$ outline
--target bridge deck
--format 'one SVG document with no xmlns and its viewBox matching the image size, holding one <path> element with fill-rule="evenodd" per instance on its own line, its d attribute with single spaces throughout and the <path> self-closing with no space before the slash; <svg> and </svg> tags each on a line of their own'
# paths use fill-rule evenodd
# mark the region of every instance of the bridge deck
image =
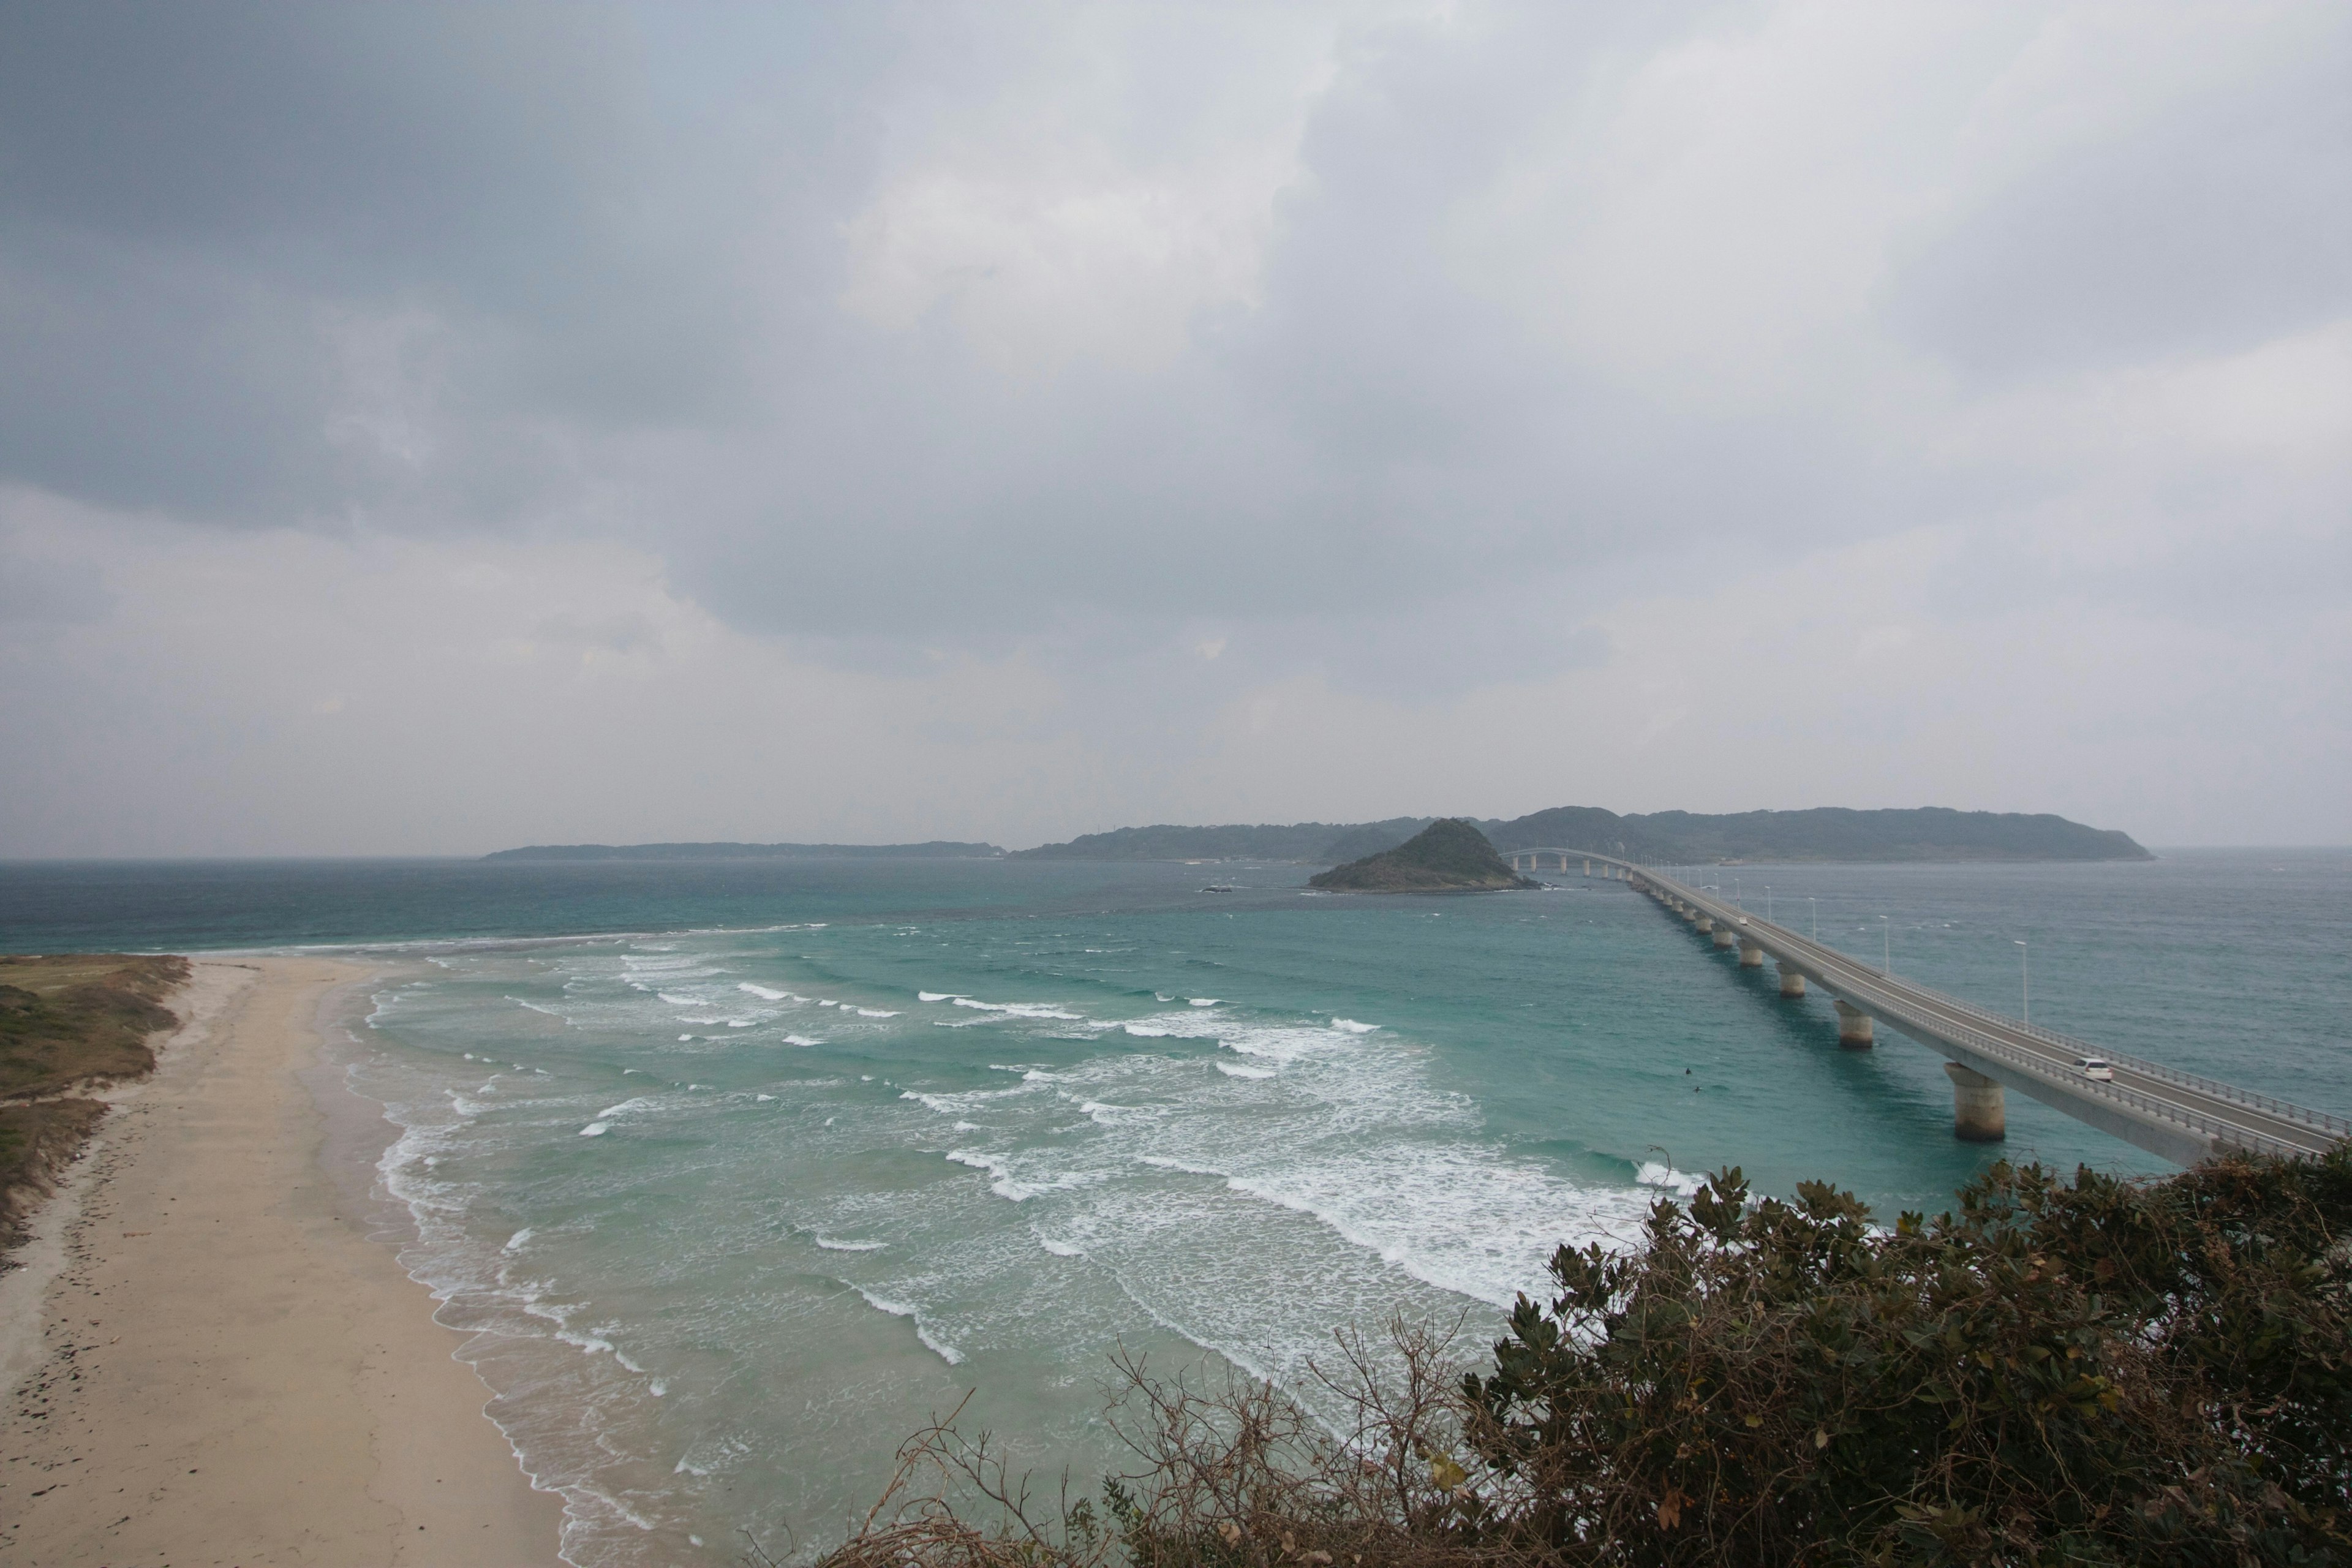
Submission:
<svg viewBox="0 0 2352 1568">
<path fill-rule="evenodd" d="M 1847 1003 L 1964 1066 L 2168 1159 L 2186 1163 L 2227 1147 L 2280 1154 L 2319 1153 L 2352 1135 L 2352 1121 L 2041 1029 L 1887 973 L 1851 955 L 1741 910 L 1733 903 L 1617 857 L 1547 849 L 1620 868 L 1643 891 L 1686 904 Z M 2115 1081 L 2087 1079 L 2078 1068 L 2080 1058 L 2096 1056 L 2113 1064 Z"/>
</svg>

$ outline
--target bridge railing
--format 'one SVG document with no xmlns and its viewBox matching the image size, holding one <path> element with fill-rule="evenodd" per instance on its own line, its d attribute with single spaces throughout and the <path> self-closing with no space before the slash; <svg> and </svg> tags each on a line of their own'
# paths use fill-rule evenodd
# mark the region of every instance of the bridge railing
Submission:
<svg viewBox="0 0 2352 1568">
<path fill-rule="evenodd" d="M 2213 1140 L 2262 1152 L 2292 1155 L 2309 1152 L 2303 1147 L 2114 1082 L 2080 1079 L 2053 1072 L 2045 1059 L 1972 1027 L 1922 1015 L 1898 994 L 1875 983 L 1871 972 L 1848 961 L 1847 966 L 1860 974 L 1843 983 L 1853 1000 L 1865 1004 L 1874 1016 L 1897 1027 L 1938 1037 L 2070 1094 L 2113 1103 Z"/>
<path fill-rule="evenodd" d="M 1900 994 L 1879 983 L 1887 978 L 1840 953 L 1836 966 L 1848 972 L 1841 980 L 1841 988 L 1879 1018 L 1894 1026 L 1945 1039 L 2068 1094 L 2117 1105 L 2208 1139 L 2262 1152 L 2286 1155 L 2308 1152 L 2304 1147 L 2123 1085 L 2053 1072 L 2046 1059 L 1970 1026 L 1921 1013 Z"/>
<path fill-rule="evenodd" d="M 2352 1121 L 2096 1045 L 2042 1026 L 2032 1025 L 1947 994 L 1933 992 L 1937 1004 L 2001 1028 L 2021 1034 L 2077 1058 L 2100 1058 L 2146 1076 L 2282 1120 L 2305 1126 L 2333 1141 L 2352 1137 Z M 1788 932 L 1786 937 L 1838 956 L 1855 966 L 1875 972 L 1866 960 Z"/>
<path fill-rule="evenodd" d="M 1746 922 L 1748 931 L 1811 958 L 1819 967 L 1841 970 L 1839 987 L 1897 1028 L 1944 1037 L 2066 1093 L 2116 1104 L 2212 1140 L 2263 1153 L 2292 1155 L 2308 1152 L 2308 1149 L 2123 1085 L 2054 1073 L 2046 1060 L 1971 1026 L 1922 1015 L 1887 984 L 1898 983 L 1862 960 L 1745 911 L 1726 908 L 1723 901 L 1637 868 L 1637 874 L 1689 900 Z M 2269 1101 L 2293 1113 L 2282 1118 L 2307 1124 L 2332 1141 L 2352 1131 L 2342 1120 L 2281 1101 Z M 1909 986 L 1963 1014 L 2006 1028 L 2022 1027 L 2014 1020 L 1922 987 Z M 2038 1029 L 2031 1031 L 2079 1056 L 2098 1056 L 2140 1068 L 2138 1061 Z M 2228 1100 L 2272 1113 L 2263 1097 L 2229 1089 Z M 2195 1079 L 2195 1076 L 2161 1068 L 2154 1075 L 2169 1081 Z M 2200 1080 L 2182 1086 L 2200 1088 L 2213 1080 Z"/>
<path fill-rule="evenodd" d="M 2101 1047 L 2053 1030 L 2009 1018 L 1998 1013 L 1953 997 L 1950 1004 L 1967 1013 L 2007 1026 L 2082 1057 L 2096 1057 L 2170 1083 L 2286 1120 L 2304 1123 L 2338 1138 L 2352 1137 L 2352 1120 L 2288 1102 L 2137 1057 Z"/>
</svg>

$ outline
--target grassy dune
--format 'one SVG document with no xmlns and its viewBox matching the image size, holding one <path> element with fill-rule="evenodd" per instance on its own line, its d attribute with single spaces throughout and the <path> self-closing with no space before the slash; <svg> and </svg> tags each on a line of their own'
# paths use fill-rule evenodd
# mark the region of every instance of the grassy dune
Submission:
<svg viewBox="0 0 2352 1568">
<path fill-rule="evenodd" d="M 163 1002 L 189 975 L 187 962 L 175 956 L 96 955 L 0 956 L 0 1250 L 21 1240 L 23 1221 L 103 1115 L 106 1107 L 85 1093 L 100 1084 L 142 1077 L 155 1066 L 150 1039 L 180 1022 Z"/>
</svg>

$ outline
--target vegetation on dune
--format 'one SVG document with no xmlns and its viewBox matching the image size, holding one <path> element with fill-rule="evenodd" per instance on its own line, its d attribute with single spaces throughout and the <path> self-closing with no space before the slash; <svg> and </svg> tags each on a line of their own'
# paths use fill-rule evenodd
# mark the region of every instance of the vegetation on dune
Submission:
<svg viewBox="0 0 2352 1568">
<path fill-rule="evenodd" d="M 1398 847 L 1366 857 L 1310 878 L 1308 886 L 1318 889 L 1370 892 L 1426 892 L 1494 890 L 1539 886 L 1511 870 L 1475 826 L 1456 818 L 1437 821 Z"/>
<path fill-rule="evenodd" d="M 148 1039 L 179 1022 L 161 1000 L 188 977 L 187 961 L 177 957 L 105 955 L 0 956 L 0 1249 L 20 1240 L 22 1219 L 104 1114 L 104 1105 L 67 1092 L 88 1084 L 142 1077 L 155 1065 Z"/>
<path fill-rule="evenodd" d="M 1806 1564 L 2347 1564 L 2352 1552 L 2352 1145 L 2320 1159 L 2219 1158 L 2166 1181 L 1995 1165 L 1960 1192 L 1956 1212 L 1876 1227 L 1853 1195 L 1808 1183 L 1792 1201 L 1753 1198 L 1737 1170 L 1718 1173 L 1687 1204 L 1658 1202 L 1635 1252 L 1559 1251 L 1549 1302 L 1519 1301 L 1486 1371 L 1453 1376 L 1447 1338 L 1394 1324 L 1384 1345 L 1344 1333 L 1307 1394 L 1341 1419 L 1319 1422 L 1286 1393 L 1237 1377 L 1205 1394 L 1122 1359 L 1113 1419 L 1136 1462 L 1093 1498 L 1041 1504 L 1009 1477 L 987 1437 L 967 1442 L 949 1422 L 911 1442 L 889 1492 L 827 1568 L 1776 1568 Z"/>
</svg>

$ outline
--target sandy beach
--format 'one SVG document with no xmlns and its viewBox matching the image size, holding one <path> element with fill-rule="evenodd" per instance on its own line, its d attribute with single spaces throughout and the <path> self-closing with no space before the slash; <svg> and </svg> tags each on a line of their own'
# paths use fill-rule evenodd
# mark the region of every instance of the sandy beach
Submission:
<svg viewBox="0 0 2352 1568">
<path fill-rule="evenodd" d="M 482 1412 L 489 1393 L 453 1353 L 463 1337 L 432 1321 L 432 1298 L 400 1269 L 389 1247 L 367 1236 L 365 1173 L 323 1163 L 331 1120 L 373 1110 L 320 1068 L 320 1017 L 372 972 L 320 959 L 204 961 L 174 1007 L 187 1022 L 163 1050 L 154 1077 L 123 1090 L 73 1182 L 38 1222 L 22 1267 L 0 1283 L 0 1371 L 11 1390 L 0 1436 L 0 1559 L 27 1568 L 68 1564 L 539 1564 L 557 1562 L 561 1500 L 531 1489 L 500 1433 Z"/>
</svg>

